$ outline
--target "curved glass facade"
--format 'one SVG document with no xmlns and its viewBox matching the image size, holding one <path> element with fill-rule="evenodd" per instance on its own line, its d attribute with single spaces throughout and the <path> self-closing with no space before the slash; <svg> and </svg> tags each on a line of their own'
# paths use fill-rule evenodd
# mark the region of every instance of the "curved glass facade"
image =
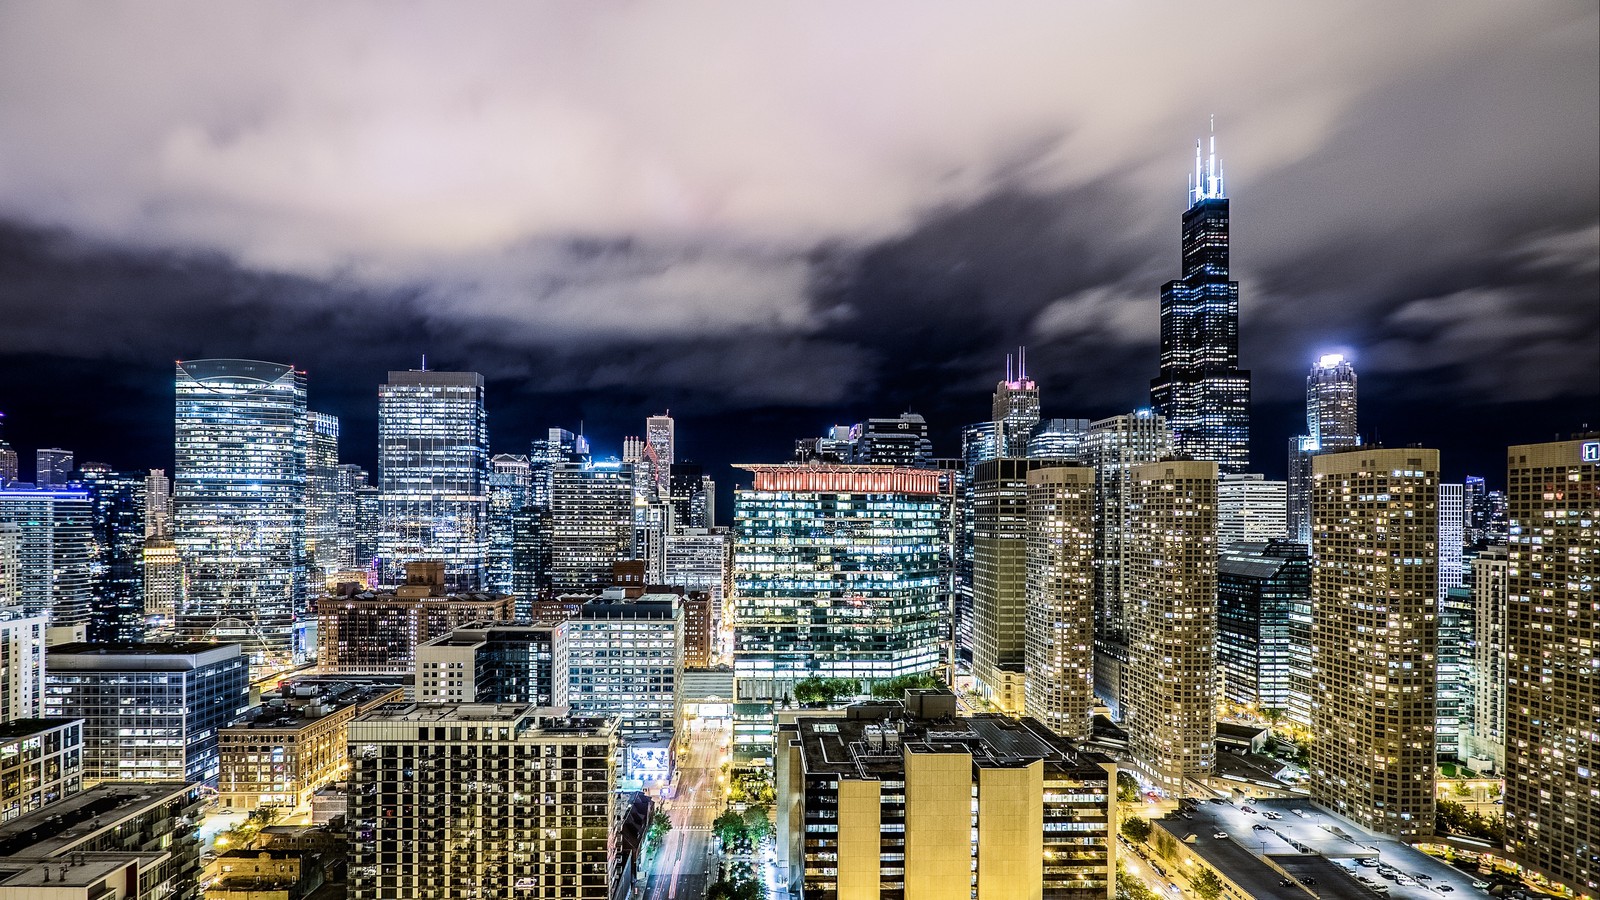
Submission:
<svg viewBox="0 0 1600 900">
<path fill-rule="evenodd" d="M 178 615 L 178 633 L 186 639 L 240 641 L 256 666 L 286 662 L 293 656 L 293 617 L 306 598 L 306 561 L 307 415 L 305 374 L 288 365 L 248 360 L 180 360 L 176 373 L 175 466 L 173 509 L 174 539 L 188 576 L 187 599 Z"/>
</svg>

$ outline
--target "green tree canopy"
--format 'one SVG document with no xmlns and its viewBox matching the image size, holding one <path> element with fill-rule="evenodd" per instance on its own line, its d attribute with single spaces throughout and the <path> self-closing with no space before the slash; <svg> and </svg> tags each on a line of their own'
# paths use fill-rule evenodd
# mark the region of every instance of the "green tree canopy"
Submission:
<svg viewBox="0 0 1600 900">
<path fill-rule="evenodd" d="M 1142 842 L 1148 839 L 1152 829 L 1151 824 L 1146 820 L 1137 816 L 1131 816 L 1121 824 L 1121 833 L 1131 841 Z"/>
</svg>

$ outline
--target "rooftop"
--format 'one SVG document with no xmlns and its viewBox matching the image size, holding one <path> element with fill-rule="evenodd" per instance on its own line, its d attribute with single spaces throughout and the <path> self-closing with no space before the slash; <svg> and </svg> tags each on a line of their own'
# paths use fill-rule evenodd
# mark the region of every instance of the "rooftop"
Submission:
<svg viewBox="0 0 1600 900">
<path fill-rule="evenodd" d="M 77 864 L 69 865 L 63 860 L 32 858 L 8 858 L 0 861 L 0 888 L 43 887 L 48 886 L 55 889 L 92 887 L 135 863 L 142 870 L 159 864 L 162 855 L 130 853 L 97 852 L 78 857 Z"/>
<path fill-rule="evenodd" d="M 198 787 L 175 781 L 143 782 L 105 783 L 88 789 L 36 811 L 0 825 L 0 859 L 23 855 L 44 857 L 74 847 L 102 829 L 112 829 L 123 820 L 185 794 L 197 796 Z"/>
<path fill-rule="evenodd" d="M 870 710 L 876 715 L 840 718 L 799 718 L 795 724 L 807 773 L 832 773 L 847 777 L 876 778 L 903 771 L 905 753 L 969 753 L 975 766 L 986 768 L 1021 767 L 1040 759 L 1083 774 L 1103 774 L 1100 764 L 1111 760 L 1096 753 L 1081 750 L 1053 734 L 1035 719 L 1013 719 L 997 714 L 921 719 L 907 715 L 901 705 L 878 703 Z"/>
<path fill-rule="evenodd" d="M 347 708 L 368 706 L 386 698 L 392 701 L 402 689 L 398 683 L 375 685 L 337 682 L 307 685 L 300 689 L 291 681 L 277 692 L 263 693 L 261 705 L 252 709 L 244 719 L 231 725 L 227 729 L 276 728 L 299 728 Z"/>
<path fill-rule="evenodd" d="M 6 723 L 0 723 L 0 740 L 5 740 L 22 737 L 61 727 L 83 720 L 68 718 L 32 719 L 19 719 Z"/>
<path fill-rule="evenodd" d="M 557 714 L 558 709 L 515 703 L 405 703 L 384 704 L 361 714 L 355 722 L 362 724 L 385 723 L 453 724 L 469 724 L 503 722 L 512 720 L 525 721 L 527 732 L 551 734 L 607 734 L 615 725 L 615 720 L 603 718 L 566 717 Z"/>
</svg>

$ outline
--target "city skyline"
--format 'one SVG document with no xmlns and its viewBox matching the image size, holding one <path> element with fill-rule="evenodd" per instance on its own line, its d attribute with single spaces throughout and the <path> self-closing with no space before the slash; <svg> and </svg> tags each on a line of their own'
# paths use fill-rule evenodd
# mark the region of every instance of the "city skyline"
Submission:
<svg viewBox="0 0 1600 900">
<path fill-rule="evenodd" d="M 341 418 L 341 458 L 378 471 L 375 387 L 387 371 L 417 366 L 484 373 L 493 452 L 521 453 L 550 427 L 584 428 L 604 455 L 664 408 L 678 420 L 678 457 L 705 464 L 729 510 L 731 463 L 785 459 L 793 440 L 841 424 L 913 410 L 927 417 L 937 456 L 956 456 L 960 428 L 982 419 L 1006 352 L 1025 343 L 1047 417 L 1099 419 L 1144 405 L 1158 355 L 1159 287 L 1168 278 L 1196 140 L 1216 128 L 1232 201 L 1233 278 L 1240 282 L 1240 367 L 1252 371 L 1251 470 L 1281 478 L 1284 441 L 1301 430 L 1304 369 L 1324 353 L 1347 353 L 1362 373 L 1363 437 L 1440 447 L 1444 476 L 1496 475 L 1502 447 L 1595 425 L 1600 235 L 1594 9 L 1555 6 L 1516 10 L 1484 5 L 1399 8 L 1351 18 L 1327 10 L 1215 11 L 1229 45 L 1198 82 L 1173 68 L 1190 36 L 1175 8 L 1125 13 L 1022 9 L 1012 22 L 967 21 L 954 5 L 920 11 L 918 40 L 885 43 L 892 29 L 850 31 L 847 63 L 824 69 L 808 50 L 829 31 L 827 19 L 781 8 L 722 20 L 707 36 L 771 50 L 759 64 L 681 33 L 634 60 L 627 36 L 665 25 L 649 10 L 595 24 L 590 13 L 503 9 L 495 35 L 421 8 L 359 54 L 349 44 L 358 19 L 295 19 L 297 36 L 265 63 L 249 29 L 282 24 L 277 13 L 210 11 L 194 22 L 212 41 L 177 41 L 160 20 L 103 54 L 114 21 L 65 6 L 8 9 L 4 35 L 74 35 L 59 41 L 13 39 L 0 55 L 19 90 L 0 103 L 0 140 L 11 150 L 0 188 L 0 306 L 13 314 L 0 343 L 0 369 L 32 376 L 0 380 L 8 440 L 31 462 L 33 449 L 59 447 L 124 470 L 171 466 L 166 360 L 211 357 L 284 361 L 308 373 L 310 406 Z M 561 73 L 497 51 L 527 33 L 593 36 Z M 1141 37 L 1069 59 L 1033 36 L 1065 29 Z M 448 47 L 486 46 L 478 61 L 453 67 L 407 52 L 422 33 Z M 550 129 L 512 166 L 497 127 Z M 1103 74 L 1126 82 L 1114 106 L 1080 88 Z M 656 84 L 636 66 L 705 56 Z M 733 89 L 707 71 L 752 65 L 752 87 Z M 172 79 L 208 85 L 198 106 L 170 98 Z M 670 123 L 646 118 L 628 92 L 678 113 Z M 385 182 L 371 164 L 386 152 L 408 175 Z M 946 65 L 944 47 L 970 46 L 976 64 Z M 409 92 L 394 79 L 409 70 L 436 86 Z M 123 129 L 120 141 L 83 140 L 83 129 Z M 739 140 L 724 140 L 722 113 L 743 119 Z M 870 141 L 839 140 L 875 119 Z M 794 98 L 772 85 L 816 83 Z"/>
</svg>

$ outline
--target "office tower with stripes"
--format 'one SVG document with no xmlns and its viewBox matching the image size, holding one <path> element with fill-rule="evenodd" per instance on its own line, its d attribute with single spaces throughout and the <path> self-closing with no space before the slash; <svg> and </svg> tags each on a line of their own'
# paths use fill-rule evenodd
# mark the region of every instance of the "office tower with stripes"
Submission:
<svg viewBox="0 0 1600 900">
<path fill-rule="evenodd" d="M 477 373 L 416 370 L 389 372 L 387 383 L 379 387 L 380 481 L 383 518 L 378 546 L 383 582 L 393 584 L 403 580 L 406 562 L 444 560 L 448 584 L 458 590 L 478 590 L 484 583 L 487 542 L 489 453 L 483 376 Z"/>
</svg>

